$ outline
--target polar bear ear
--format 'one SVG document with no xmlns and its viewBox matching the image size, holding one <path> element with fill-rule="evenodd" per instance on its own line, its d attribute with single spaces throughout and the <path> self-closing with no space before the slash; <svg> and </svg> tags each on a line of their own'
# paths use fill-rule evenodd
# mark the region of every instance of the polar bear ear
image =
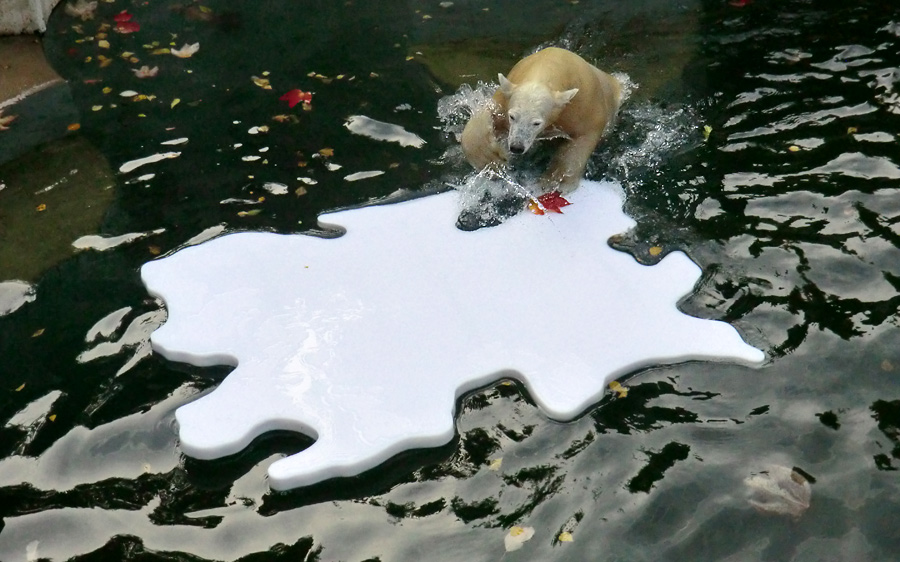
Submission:
<svg viewBox="0 0 900 562">
<path fill-rule="evenodd" d="M 577 88 L 564 91 L 559 91 L 555 93 L 555 100 L 558 106 L 563 106 L 569 103 L 574 97 L 578 93 L 579 89 Z"/>
<path fill-rule="evenodd" d="M 508 97 L 510 97 L 515 89 L 516 86 L 505 77 L 502 73 L 498 73 L 498 80 L 502 93 Z"/>
</svg>

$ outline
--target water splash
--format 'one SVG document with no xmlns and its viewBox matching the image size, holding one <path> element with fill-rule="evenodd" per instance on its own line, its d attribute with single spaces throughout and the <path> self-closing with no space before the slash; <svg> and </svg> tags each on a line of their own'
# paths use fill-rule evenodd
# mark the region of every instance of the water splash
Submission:
<svg viewBox="0 0 900 562">
<path fill-rule="evenodd" d="M 454 141 L 441 158 L 457 174 L 443 182 L 461 193 L 459 227 L 467 229 L 496 224 L 520 211 L 526 202 L 540 194 L 538 180 L 552 153 L 553 143 L 541 143 L 533 155 L 518 159 L 513 167 L 501 165 L 479 172 L 471 172 L 459 145 L 461 134 L 471 115 L 488 104 L 497 88 L 498 84 L 480 82 L 474 87 L 464 84 L 454 93 L 439 100 L 437 111 L 444 133 Z M 700 127 L 696 110 L 690 106 L 671 106 L 648 101 L 633 105 L 628 102 L 639 86 L 626 73 L 614 73 L 622 86 L 622 109 L 588 163 L 587 179 L 612 179 L 621 182 L 628 193 L 634 192 L 648 175 L 653 175 L 672 156 L 701 143 Z"/>
</svg>

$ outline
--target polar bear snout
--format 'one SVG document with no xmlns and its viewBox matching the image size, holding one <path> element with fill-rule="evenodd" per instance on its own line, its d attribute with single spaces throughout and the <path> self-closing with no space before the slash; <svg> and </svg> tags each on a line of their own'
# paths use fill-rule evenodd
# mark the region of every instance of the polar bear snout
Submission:
<svg viewBox="0 0 900 562">
<path fill-rule="evenodd" d="M 522 154 L 526 152 L 527 147 L 523 144 L 518 144 L 510 143 L 509 147 L 509 151 L 514 154 Z"/>
</svg>

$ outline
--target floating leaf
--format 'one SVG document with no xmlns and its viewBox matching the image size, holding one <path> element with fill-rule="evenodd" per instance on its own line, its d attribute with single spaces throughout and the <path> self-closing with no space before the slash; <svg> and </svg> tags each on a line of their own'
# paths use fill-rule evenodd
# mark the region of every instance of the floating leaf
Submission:
<svg viewBox="0 0 900 562">
<path fill-rule="evenodd" d="M 502 466 L 502 458 L 503 457 L 491 460 L 488 466 L 488 469 L 492 471 L 499 471 Z"/>
<path fill-rule="evenodd" d="M 19 392 L 23 390 L 25 388 L 26 384 L 27 383 L 24 383 L 15 389 L 15 392 Z"/>
<path fill-rule="evenodd" d="M 136 91 L 132 90 L 127 90 L 120 92 L 119 96 L 124 97 L 133 97 L 138 95 L 140 94 Z"/>
<path fill-rule="evenodd" d="M 181 102 L 180 98 L 174 98 L 170 105 L 170 108 L 173 108 Z"/>
<path fill-rule="evenodd" d="M 56 419 L 56 414 L 51 414 L 48 418 L 49 421 L 54 422 Z"/>
<path fill-rule="evenodd" d="M 617 381 L 611 381 L 609 384 L 609 388 L 618 395 L 619 398 L 624 398 L 628 393 L 628 389 L 622 385 Z"/>
<path fill-rule="evenodd" d="M 505 537 L 504 542 L 505 548 L 507 552 L 510 552 L 518 550 L 522 548 L 523 544 L 532 538 L 534 534 L 534 528 L 528 527 L 513 526 Z"/>
<path fill-rule="evenodd" d="M 108 49 L 110 48 L 110 42 L 104 39 L 97 42 L 99 48 Z"/>
<path fill-rule="evenodd" d="M 80 18 L 83 22 L 94 18 L 97 5 L 97 1 L 78 0 L 74 3 L 67 3 L 65 7 L 65 13 L 70 16 Z"/>
<path fill-rule="evenodd" d="M 858 132 L 858 128 L 853 126 L 849 127 L 848 126 L 847 133 L 850 134 L 855 134 Z"/>
<path fill-rule="evenodd" d="M 44 334 L 45 330 L 44 328 L 40 328 L 33 333 L 31 337 L 34 338 L 40 337 L 40 336 Z"/>
<path fill-rule="evenodd" d="M 890 361 L 886 359 L 880 364 L 882 370 L 886 372 L 894 371 L 894 367 L 891 361 Z"/>
<path fill-rule="evenodd" d="M 114 28 L 116 32 L 123 34 L 133 33 L 140 30 L 140 26 L 137 22 L 129 21 L 123 22 L 118 22 Z"/>
<path fill-rule="evenodd" d="M 305 92 L 298 89 L 293 89 L 280 97 L 279 100 L 288 101 L 289 107 L 292 108 L 299 103 L 303 102 L 304 109 L 311 104 L 312 94 L 311 92 Z"/>
<path fill-rule="evenodd" d="M 703 128 L 703 133 L 704 141 L 707 141 L 709 138 L 713 129 L 712 128 L 711 126 L 707 125 L 706 124 Z"/>
<path fill-rule="evenodd" d="M 200 47 L 198 42 L 193 44 L 185 44 L 179 49 L 174 48 L 170 49 L 171 54 L 177 57 L 182 58 L 188 58 L 198 52 Z"/>
<path fill-rule="evenodd" d="M 270 82 L 267 78 L 262 78 L 255 76 L 251 76 L 252 82 L 261 88 L 268 90 L 272 89 Z"/>
<path fill-rule="evenodd" d="M 320 155 L 327 158 L 332 157 L 334 153 L 334 149 L 332 148 L 324 148 L 318 151 L 319 156 Z"/>
<path fill-rule="evenodd" d="M 113 20 L 118 23 L 131 21 L 133 16 L 126 11 L 128 10 L 124 10 L 114 16 Z"/>
<path fill-rule="evenodd" d="M 112 88 L 107 86 L 102 89 L 102 93 L 104 94 L 108 94 L 112 92 Z"/>
<path fill-rule="evenodd" d="M 253 210 L 245 211 L 241 211 L 236 214 L 240 217 L 243 217 L 254 216 L 259 214 L 263 211 L 260 209 L 251 209 Z"/>
<path fill-rule="evenodd" d="M 793 152 L 797 152 L 801 150 L 802 149 L 798 146 L 796 145 L 792 145 L 788 147 L 788 151 Z"/>
<path fill-rule="evenodd" d="M 300 197 L 305 195 L 308 193 L 307 189 L 303 186 L 299 186 L 294 192 L 297 197 Z"/>
<path fill-rule="evenodd" d="M 147 64 L 137 69 L 131 69 L 137 78 L 149 78 L 157 76 L 159 69 L 158 65 L 150 68 Z"/>
<path fill-rule="evenodd" d="M 560 533 L 558 537 L 559 542 L 573 542 L 574 539 L 572 534 L 567 531 L 563 531 L 565 532 Z"/>
<path fill-rule="evenodd" d="M 72 131 L 76 131 L 80 129 L 81 125 L 78 123 L 72 123 L 67 126 L 67 130 L 71 132 Z"/>
<path fill-rule="evenodd" d="M 658 256 L 663 251 L 662 247 L 658 246 L 652 246 L 654 247 L 650 247 L 648 251 L 651 256 Z"/>
<path fill-rule="evenodd" d="M 152 51 L 151 52 L 152 55 L 162 55 L 173 54 L 169 48 L 157 48 Z"/>
<path fill-rule="evenodd" d="M 101 105 L 96 105 L 92 106 L 92 111 L 99 111 L 104 107 Z"/>
<path fill-rule="evenodd" d="M 36 211 L 41 212 L 45 211 L 47 208 L 46 204 L 42 204 L 44 203 L 37 205 L 36 210 Z"/>
</svg>

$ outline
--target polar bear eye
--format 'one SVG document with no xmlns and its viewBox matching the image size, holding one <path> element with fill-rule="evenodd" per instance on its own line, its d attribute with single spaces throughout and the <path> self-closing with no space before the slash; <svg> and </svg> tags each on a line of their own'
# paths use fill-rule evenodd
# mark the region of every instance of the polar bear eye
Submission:
<svg viewBox="0 0 900 562">
<path fill-rule="evenodd" d="M 535 127 L 539 127 L 544 123 L 540 120 L 535 120 L 533 121 L 532 122 L 532 126 Z"/>
<path fill-rule="evenodd" d="M 510 122 L 515 122 L 516 120 L 516 116 L 513 114 L 509 114 L 509 118 Z"/>
</svg>

